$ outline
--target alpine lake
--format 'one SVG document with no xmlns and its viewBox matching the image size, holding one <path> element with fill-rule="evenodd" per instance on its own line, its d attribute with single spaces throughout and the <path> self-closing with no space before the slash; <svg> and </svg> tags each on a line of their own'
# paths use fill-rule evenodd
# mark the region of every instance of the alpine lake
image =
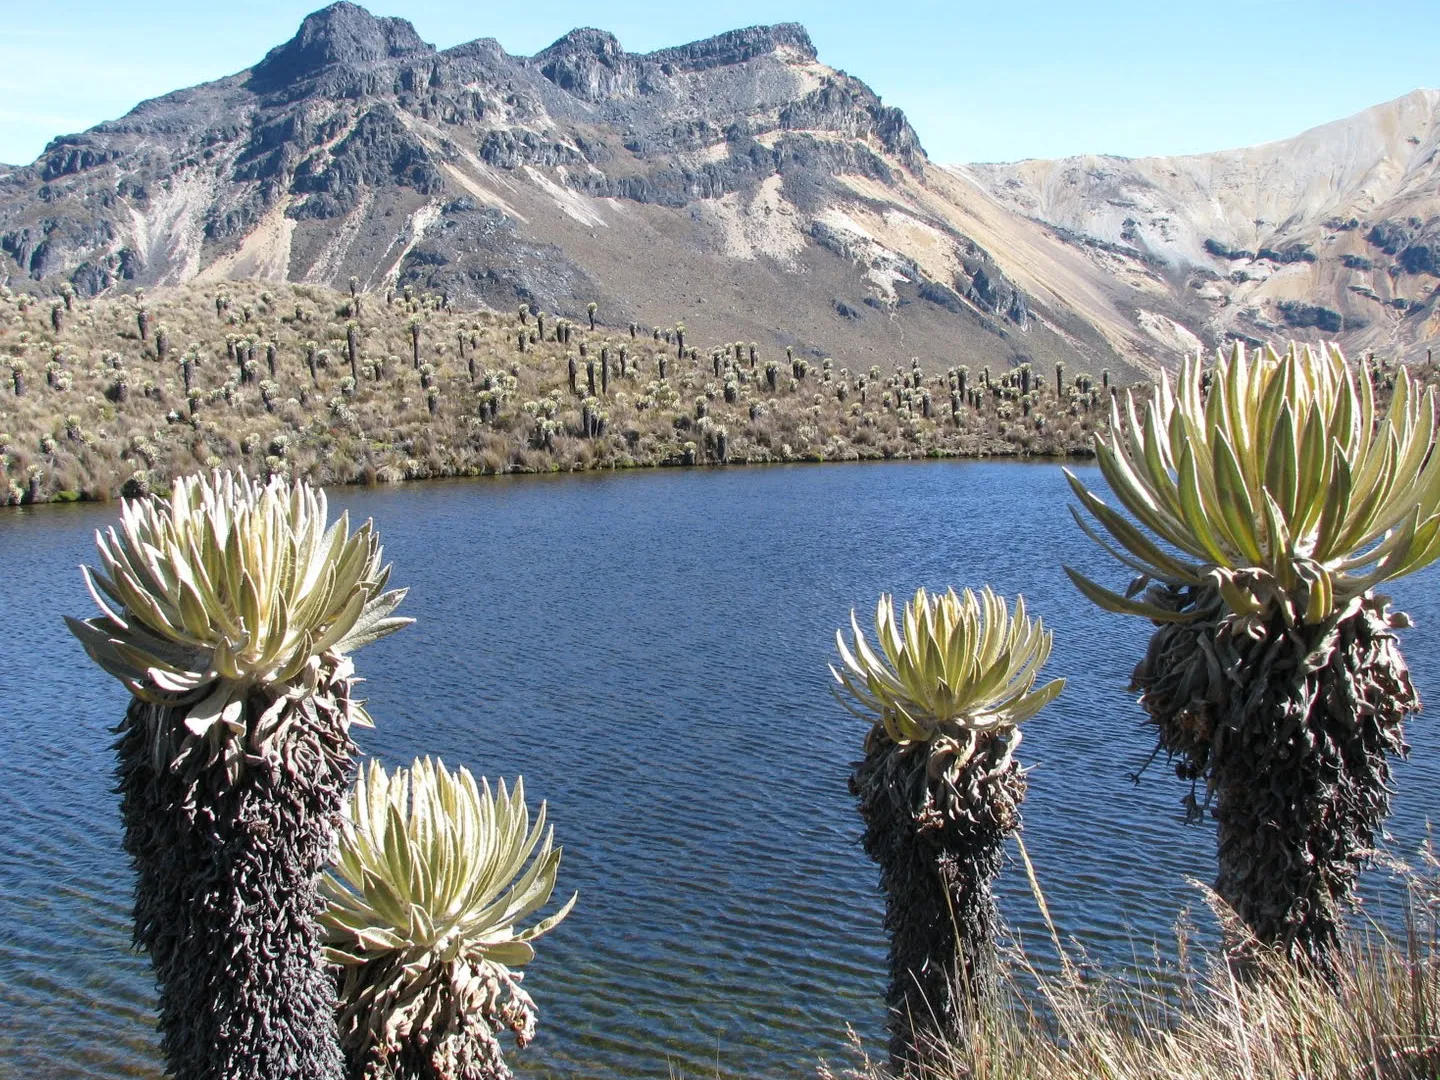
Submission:
<svg viewBox="0 0 1440 1080">
<path fill-rule="evenodd" d="M 1060 465 L 983 461 L 647 471 L 331 490 L 331 512 L 375 520 L 415 625 L 355 654 L 376 728 L 356 732 L 362 749 L 394 766 L 428 753 L 494 779 L 522 774 L 532 807 L 544 798 L 564 855 L 557 894 L 581 894 L 571 917 L 540 943 L 524 984 L 541 1009 L 536 1042 L 507 1056 L 520 1077 L 813 1076 L 822 1057 L 838 1068 L 852 1060 L 847 1030 L 883 1057 L 885 943 L 876 871 L 859 846 L 861 823 L 845 782 L 866 728 L 832 698 L 827 666 L 853 606 L 868 633 L 878 594 L 988 583 L 1008 598 L 1020 592 L 1056 635 L 1046 674 L 1068 678 L 1060 699 L 1026 724 L 1018 757 L 1031 768 L 1023 836 L 1062 939 L 1091 962 L 1117 971 L 1153 955 L 1173 963 L 1177 919 L 1214 936 L 1198 885 L 1214 877 L 1213 827 L 1184 824 L 1182 801 L 1190 789 L 1160 757 L 1142 770 L 1155 745 L 1127 683 L 1152 626 L 1090 606 L 1061 571 L 1065 562 L 1115 588 L 1127 576 L 1075 527 Z M 92 534 L 118 518 L 116 505 L 0 510 L 0 1078 L 159 1077 L 149 962 L 130 948 L 131 871 L 123 854 L 111 743 L 128 698 L 122 687 L 90 663 L 60 618 L 94 614 L 76 566 L 96 563 Z M 1440 729 L 1425 712 L 1410 723 L 1411 758 L 1397 766 L 1388 851 L 1413 860 L 1440 792 Z M 1389 586 L 1415 623 L 1401 642 L 1423 700 L 1440 692 L 1440 567 Z M 1043 969 L 1054 953 L 1014 845 L 999 887 L 1007 925 Z M 1394 923 L 1401 887 L 1380 868 L 1365 877 L 1363 917 Z M 1103 487 L 1097 468 L 1077 467 L 1088 485 Z"/>
</svg>

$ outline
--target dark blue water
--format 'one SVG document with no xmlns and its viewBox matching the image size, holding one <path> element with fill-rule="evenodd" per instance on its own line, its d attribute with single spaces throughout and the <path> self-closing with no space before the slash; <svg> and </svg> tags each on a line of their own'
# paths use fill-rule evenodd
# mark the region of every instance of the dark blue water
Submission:
<svg viewBox="0 0 1440 1080">
<path fill-rule="evenodd" d="M 523 1076 L 811 1075 L 818 1059 L 844 1060 L 847 1024 L 879 1048 L 884 950 L 875 872 L 858 847 L 860 824 L 844 782 L 864 729 L 829 697 L 826 665 L 852 605 L 867 626 L 879 591 L 989 583 L 1008 596 L 1020 591 L 1057 634 L 1049 670 L 1070 680 L 1063 697 L 1027 726 L 1021 757 L 1033 766 L 1024 835 L 1060 930 L 1096 959 L 1119 964 L 1170 933 L 1180 911 L 1202 906 L 1186 879 L 1212 876 L 1212 834 L 1180 823 L 1181 783 L 1159 762 L 1136 785 L 1128 778 L 1151 750 L 1126 684 L 1149 624 L 1094 610 L 1062 576 L 1062 560 L 1116 583 L 1120 578 L 1070 521 L 1059 467 L 980 462 L 682 471 L 441 484 L 332 493 L 332 506 L 376 519 L 415 626 L 356 655 L 378 726 L 359 735 L 363 747 L 395 765 L 425 751 L 492 777 L 524 774 L 531 799 L 547 798 L 564 855 L 562 889 L 580 889 L 580 906 L 540 947 L 525 984 L 542 1008 L 539 1039 L 515 1060 Z M 127 700 L 121 687 L 90 665 L 59 619 L 92 611 L 75 566 L 93 559 L 92 530 L 114 519 L 115 508 L 49 507 L 0 513 L 0 1054 L 3 1077 L 158 1076 L 147 963 L 128 949 L 129 872 L 121 853 L 109 734 Z M 1440 789 L 1440 739 L 1424 714 L 1411 726 L 1412 760 L 1398 768 L 1394 850 L 1413 851 Z M 1433 569 L 1392 586 L 1418 624 L 1403 640 L 1423 697 L 1440 687 L 1440 575 Z M 1045 936 L 1018 864 L 1003 879 L 1005 916 L 1030 943 Z"/>
</svg>

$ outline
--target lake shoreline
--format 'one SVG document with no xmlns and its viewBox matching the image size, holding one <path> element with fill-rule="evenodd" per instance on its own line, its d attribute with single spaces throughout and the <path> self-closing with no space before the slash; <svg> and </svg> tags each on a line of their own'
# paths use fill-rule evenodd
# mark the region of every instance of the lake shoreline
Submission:
<svg viewBox="0 0 1440 1080">
<path fill-rule="evenodd" d="M 895 356 L 893 366 L 852 369 L 817 345 L 688 343 L 683 327 L 609 327 L 534 313 L 461 312 L 430 296 L 340 293 L 319 287 L 232 281 L 217 291 L 185 286 L 144 296 L 79 300 L 43 311 L 23 297 L 0 295 L 0 359 L 0 505 L 109 500 L 166 489 L 181 475 L 227 467 L 256 476 L 281 475 L 325 486 L 461 476 L 661 466 L 940 457 L 1045 456 L 1085 453 L 1109 419 L 1110 373 L 1040 369 L 1018 352 L 1009 364 L 966 366 L 944 358 Z"/>
<path fill-rule="evenodd" d="M 1074 448 L 1063 454 L 1043 454 L 1007 452 L 956 453 L 947 451 L 924 454 L 858 455 L 854 457 L 794 456 L 785 459 L 737 460 L 723 462 L 641 461 L 596 463 L 585 467 L 540 469 L 517 465 L 502 471 L 443 471 L 412 476 L 381 476 L 375 471 L 345 479 L 323 476 L 323 470 L 313 470 L 306 478 L 326 489 L 395 487 L 437 481 L 585 475 L 639 471 L 685 469 L 707 472 L 728 469 L 762 469 L 767 467 L 939 462 L 980 462 L 993 461 L 1037 464 L 1058 464 L 1070 461 L 1089 462 L 1096 458 L 1092 449 Z M 0 503 L 0 510 L 71 505 L 104 505 L 119 500 L 107 492 L 60 490 L 47 498 Z M 270 476 L 266 471 L 241 470 L 253 477 Z M 153 492 L 122 493 L 119 498 L 139 497 Z M 218 467 L 233 468 L 239 463 L 231 462 Z"/>
</svg>

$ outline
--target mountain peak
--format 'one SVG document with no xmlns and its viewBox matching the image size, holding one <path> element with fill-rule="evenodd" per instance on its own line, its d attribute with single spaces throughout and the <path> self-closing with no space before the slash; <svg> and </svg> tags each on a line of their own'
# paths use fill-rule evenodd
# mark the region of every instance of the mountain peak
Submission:
<svg viewBox="0 0 1440 1080">
<path fill-rule="evenodd" d="M 585 53 L 612 60 L 624 55 L 624 50 L 616 36 L 610 32 L 594 28 L 587 27 L 575 29 L 567 33 L 536 55 L 535 59 L 542 63 L 548 58 L 564 54 Z"/>
<path fill-rule="evenodd" d="M 818 54 L 805 28 L 799 23 L 781 23 L 772 25 L 759 25 L 730 31 L 686 45 L 665 49 L 649 54 L 647 59 L 658 62 L 677 62 L 690 70 L 736 63 L 786 48 L 793 50 L 808 60 L 815 60 Z"/>
<path fill-rule="evenodd" d="M 376 17 L 359 5 L 342 0 L 306 16 L 293 39 L 270 51 L 252 71 L 252 84 L 256 89 L 263 90 L 289 85 L 333 64 L 362 65 L 419 53 L 434 52 L 407 20 L 394 17 Z"/>
<path fill-rule="evenodd" d="M 793 22 L 768 26 L 754 26 L 728 32 L 683 46 L 663 49 L 646 54 L 628 54 L 613 33 L 588 27 L 571 31 L 530 59 L 546 78 L 572 94 L 592 102 L 632 95 L 658 70 L 696 72 L 739 64 L 785 50 L 811 62 L 816 59 L 816 51 L 804 27 Z"/>
</svg>

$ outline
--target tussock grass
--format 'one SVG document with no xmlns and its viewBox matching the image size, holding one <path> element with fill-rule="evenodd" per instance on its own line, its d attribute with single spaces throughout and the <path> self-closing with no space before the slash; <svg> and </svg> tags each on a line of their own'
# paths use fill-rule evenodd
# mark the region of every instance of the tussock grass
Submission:
<svg viewBox="0 0 1440 1080">
<path fill-rule="evenodd" d="M 73 296 L 54 326 L 52 308 L 60 300 L 0 288 L 0 503 L 111 497 L 167 488 L 176 475 L 224 465 L 259 476 L 278 472 L 322 484 L 391 482 L 413 478 L 662 465 L 968 456 L 1089 453 L 1092 431 L 1105 415 L 1098 379 L 1067 376 L 1059 394 L 1036 371 L 1028 398 L 1020 392 L 1018 373 L 970 372 L 958 412 L 951 410 L 958 372 L 927 356 L 918 377 L 909 356 L 897 356 L 893 370 L 849 371 L 844 362 L 770 346 L 677 342 L 674 328 L 590 326 L 587 313 L 571 313 L 569 343 L 556 341 L 556 316 L 547 315 L 542 334 L 533 314 L 452 311 L 437 296 L 373 293 L 358 297 L 315 286 L 238 281 L 84 300 Z M 352 372 L 346 324 L 355 320 L 356 364 Z M 570 391 L 568 357 L 577 360 L 578 393 Z M 183 384 L 182 362 L 191 357 L 192 393 Z M 608 390 L 600 370 L 602 349 L 611 366 Z M 587 361 L 596 365 L 596 390 L 588 391 Z M 411 324 L 421 327 L 417 363 Z M 157 341 L 162 326 L 168 346 L 162 359 Z M 276 371 L 267 364 L 267 345 L 275 347 Z M 313 378 L 306 362 L 312 348 L 317 362 Z M 713 354 L 724 349 L 717 375 Z"/>
<path fill-rule="evenodd" d="M 1041 973 L 1019 948 L 1012 950 L 1002 997 L 990 1007 L 972 1012 L 966 1044 L 930 1045 L 917 1080 L 1420 1080 L 1440 1077 L 1440 953 L 1437 949 L 1436 863 L 1427 850 L 1425 874 L 1405 872 L 1411 893 L 1403 933 L 1393 937 L 1375 924 L 1357 928 L 1345 942 L 1335 984 L 1299 970 L 1278 956 L 1259 953 L 1254 977 L 1238 980 L 1220 950 L 1193 951 L 1186 931 L 1178 930 L 1176 960 L 1138 960 L 1127 970 L 1105 972 L 1078 961 L 1054 940 L 1061 957 L 1058 972 Z M 856 1064 L 837 1073 L 822 1067 L 825 1080 L 882 1080 L 891 1075 L 856 1043 Z M 1244 929 L 1207 889 L 1205 898 L 1233 941 Z M 1246 949 L 1247 960 L 1258 954 L 1252 942 Z"/>
</svg>

